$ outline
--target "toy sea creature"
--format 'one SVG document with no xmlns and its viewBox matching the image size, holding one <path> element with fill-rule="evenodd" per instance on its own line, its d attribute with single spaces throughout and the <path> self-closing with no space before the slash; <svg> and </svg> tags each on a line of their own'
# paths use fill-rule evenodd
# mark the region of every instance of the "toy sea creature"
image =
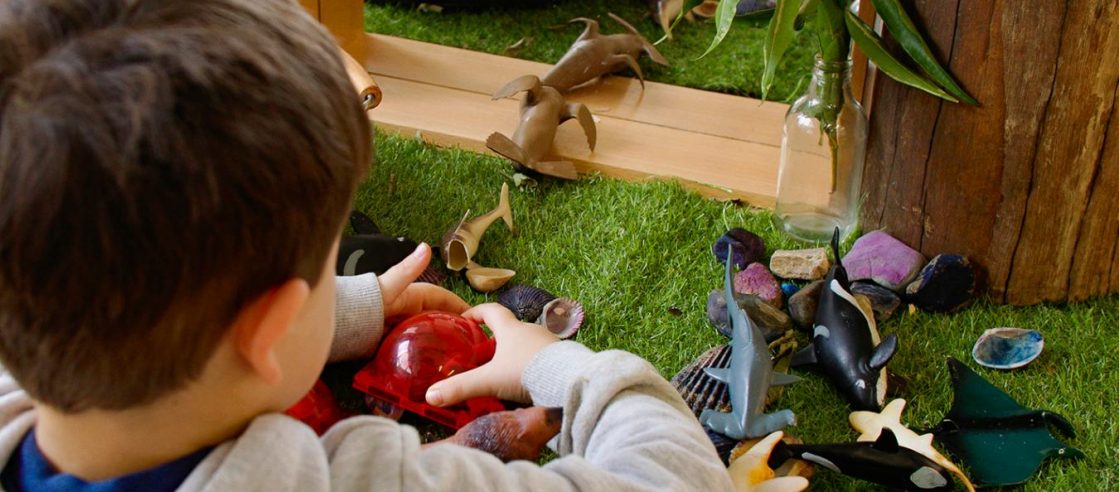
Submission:
<svg viewBox="0 0 1119 492">
<path fill-rule="evenodd" d="M 511 232 L 513 228 L 513 219 L 509 201 L 508 185 L 503 183 L 500 194 L 499 204 L 493 211 L 470 220 L 466 220 L 466 216 L 453 228 L 444 235 L 442 242 L 441 253 L 448 269 L 455 271 L 460 271 L 470 263 L 472 257 L 477 251 L 481 238 L 492 223 L 500 217 L 505 223 Z"/>
<path fill-rule="evenodd" d="M 798 492 L 808 488 L 808 480 L 800 476 L 787 476 L 779 477 L 775 476 L 774 469 L 770 467 L 768 461 L 774 447 L 782 438 L 782 432 L 777 431 L 767 436 L 748 450 L 743 455 L 732 461 L 728 469 L 733 484 L 738 492 Z"/>
<path fill-rule="evenodd" d="M 359 275 L 372 272 L 378 275 L 385 273 L 388 269 L 402 261 L 416 249 L 418 243 L 403 237 L 393 237 L 382 234 L 370 218 L 358 211 L 352 211 L 350 221 L 355 234 L 341 237 L 335 274 L 346 276 Z M 417 281 L 440 284 L 445 276 L 432 266 L 427 266 Z"/>
<path fill-rule="evenodd" d="M 644 84 L 643 73 L 636 59 L 643 50 L 656 64 L 668 65 L 667 61 L 652 44 L 631 25 L 619 16 L 609 12 L 608 16 L 628 30 L 628 34 L 601 35 L 599 31 L 599 23 L 595 20 L 587 18 L 572 19 L 570 23 L 581 22 L 585 24 L 585 29 L 564 55 L 541 80 L 544 85 L 554 88 L 561 93 L 597 80 L 603 76 L 627 67 L 635 72 L 643 88 Z"/>
<path fill-rule="evenodd" d="M 711 409 L 705 410 L 700 414 L 699 420 L 704 426 L 735 439 L 762 436 L 796 423 L 792 410 L 785 409 L 771 414 L 763 414 L 769 386 L 789 384 L 798 381 L 798 377 L 774 372 L 770 352 L 761 332 L 737 305 L 732 296 L 731 262 L 726 262 L 724 291 L 733 334 L 729 367 L 723 368 L 708 367 L 704 370 L 710 377 L 727 384 L 732 409 L 729 413 Z"/>
<path fill-rule="evenodd" d="M 509 97 L 519 92 L 528 92 L 520 107 L 520 122 L 511 139 L 498 132 L 492 133 L 487 139 L 486 144 L 488 148 L 519 165 L 543 174 L 566 179 L 577 179 L 578 175 L 573 162 L 561 160 L 547 160 L 551 150 L 558 126 L 567 120 L 577 119 L 586 136 L 590 150 L 594 150 L 597 137 L 595 122 L 590 112 L 585 105 L 578 103 L 567 103 L 562 95 L 554 88 L 542 84 L 540 79 L 534 75 L 526 75 L 513 80 L 494 94 L 493 100 Z"/>
<path fill-rule="evenodd" d="M 832 241 L 832 248 L 837 260 L 830 270 L 825 282 L 816 311 L 813 330 L 813 342 L 798 353 L 793 362 L 794 366 L 818 364 L 836 387 L 856 410 L 879 410 L 884 403 L 887 383 L 886 365 L 896 352 L 897 346 L 896 335 L 892 334 L 884 339 L 880 338 L 869 303 L 862 297 L 857 298 L 850 293 L 850 286 L 845 269 L 839 255 L 839 228 L 835 229 Z"/>
<path fill-rule="evenodd" d="M 1024 366 L 1038 357 L 1044 348 L 1044 338 L 1039 331 L 1016 328 L 993 328 L 985 331 L 979 338 L 973 347 L 972 354 L 973 359 L 982 366 L 997 369 L 1012 369 Z"/>
<path fill-rule="evenodd" d="M 431 443 L 433 445 L 452 443 L 485 451 L 506 462 L 517 460 L 536 461 L 549 440 L 561 431 L 563 409 L 558 407 L 529 407 L 513 410 L 496 412 L 484 415 L 460 428 L 454 435 L 444 440 Z"/>
<path fill-rule="evenodd" d="M 466 277 L 470 286 L 476 290 L 483 293 L 493 292 L 503 286 L 514 276 L 516 272 L 512 270 L 500 268 L 483 267 L 472 262 L 469 262 L 466 268 Z"/>
<path fill-rule="evenodd" d="M 790 458 L 802 459 L 839 473 L 893 488 L 912 490 L 952 490 L 951 477 L 943 467 L 914 451 L 899 445 L 894 433 L 888 428 L 883 428 L 879 437 L 873 442 L 865 442 L 813 445 L 796 445 L 777 442 L 768 461 L 770 468 L 776 468 Z"/>
<path fill-rule="evenodd" d="M 969 492 L 974 492 L 974 486 L 963 472 L 953 463 L 941 454 L 932 446 L 933 435 L 928 433 L 919 435 L 900 423 L 900 417 L 906 403 L 905 399 L 894 399 L 879 413 L 867 411 L 854 411 L 849 416 L 849 424 L 861 435 L 856 439 L 861 442 L 874 442 L 884 429 L 888 429 L 893 432 L 900 446 L 917 452 L 935 462 L 959 478 Z"/>
<path fill-rule="evenodd" d="M 1049 428 L 1050 424 L 1069 437 L 1075 437 L 1075 433 L 1070 423 L 1058 414 L 1043 410 L 1030 409 L 1022 406 L 1007 394 L 995 387 L 958 360 L 949 357 L 948 363 L 954 390 L 953 405 L 942 421 L 930 431 L 938 442 L 967 466 L 976 485 L 983 487 L 1013 485 L 1026 481 L 1038 468 L 1043 460 L 1050 457 L 1083 458 L 1082 452 L 1055 439 Z"/>
</svg>

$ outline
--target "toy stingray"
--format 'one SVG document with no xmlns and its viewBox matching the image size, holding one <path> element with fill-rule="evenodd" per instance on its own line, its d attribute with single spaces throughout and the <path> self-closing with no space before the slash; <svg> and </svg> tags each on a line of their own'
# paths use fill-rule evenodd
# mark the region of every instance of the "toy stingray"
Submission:
<svg viewBox="0 0 1119 492">
<path fill-rule="evenodd" d="M 569 119 L 577 119 L 585 132 L 590 150 L 594 150 L 597 137 L 595 122 L 589 110 L 583 104 L 566 102 L 563 96 L 556 89 L 542 84 L 540 79 L 533 75 L 526 75 L 513 80 L 496 92 L 492 99 L 506 98 L 523 91 L 527 93 L 520 107 L 520 122 L 511 139 L 498 132 L 492 133 L 487 139 L 486 144 L 488 148 L 519 165 L 546 175 L 575 180 L 578 176 L 573 162 L 561 160 L 547 160 L 559 125 Z"/>
<path fill-rule="evenodd" d="M 619 16 L 609 13 L 610 17 L 624 27 L 629 33 L 604 35 L 599 32 L 599 23 L 595 20 L 582 17 L 570 20 L 571 23 L 580 22 L 585 23 L 585 29 L 564 55 L 542 79 L 543 84 L 563 93 L 575 88 L 598 80 L 603 76 L 628 67 L 633 70 L 644 88 L 644 76 L 637 59 L 643 50 L 655 62 L 662 65 L 668 65 L 667 61 L 654 46 L 631 25 Z"/>
<path fill-rule="evenodd" d="M 702 424 L 733 439 L 760 437 L 795 424 L 795 416 L 791 410 L 785 409 L 769 414 L 764 414 L 767 393 L 771 385 L 781 385 L 793 383 L 801 378 L 773 371 L 771 355 L 763 334 L 733 299 L 733 285 L 731 275 L 731 262 L 726 262 L 724 294 L 726 298 L 732 333 L 730 365 L 726 368 L 708 368 L 704 371 L 713 378 L 727 384 L 732 411 L 728 413 L 710 409 L 702 411 L 699 419 Z"/>
<path fill-rule="evenodd" d="M 849 416 L 849 424 L 861 435 L 856 439 L 861 442 L 870 442 L 876 440 L 884 429 L 888 429 L 893 432 L 900 446 L 913 450 L 935 462 L 959 478 L 969 492 L 974 492 L 974 486 L 963 472 L 953 463 L 941 454 L 932 446 L 933 435 L 928 433 L 920 435 L 901 424 L 900 417 L 906 403 L 904 399 L 894 399 L 879 413 L 867 411 L 854 411 Z"/>
<path fill-rule="evenodd" d="M 770 468 L 777 468 L 788 459 L 793 458 L 805 460 L 833 471 L 893 488 L 911 490 L 952 490 L 952 480 L 944 468 L 913 450 L 900 446 L 893 432 L 884 427 L 876 441 L 817 445 L 776 443 L 768 462 Z"/>
<path fill-rule="evenodd" d="M 1071 424 L 1061 416 L 1047 411 L 1026 408 L 954 358 L 948 358 L 948 364 L 953 383 L 954 399 L 952 407 L 940 423 L 930 431 L 947 450 L 966 464 L 976 484 L 980 486 L 998 486 L 1019 484 L 1028 479 L 1038 468 L 1043 460 L 1050 457 L 1083 458 L 1082 452 L 1055 439 L 1049 428 L 1050 424 L 1069 437 L 1076 437 Z"/>
<path fill-rule="evenodd" d="M 883 340 L 878 333 L 871 306 L 864 297 L 856 297 L 851 292 L 847 274 L 839 255 L 839 228 L 835 229 L 831 244 L 836 260 L 829 272 L 820 296 L 814 322 L 812 343 L 795 355 L 793 366 L 817 364 L 856 410 L 879 410 L 884 403 L 887 383 L 886 365 L 896 352 L 897 346 L 896 335 L 892 334 Z"/>
</svg>

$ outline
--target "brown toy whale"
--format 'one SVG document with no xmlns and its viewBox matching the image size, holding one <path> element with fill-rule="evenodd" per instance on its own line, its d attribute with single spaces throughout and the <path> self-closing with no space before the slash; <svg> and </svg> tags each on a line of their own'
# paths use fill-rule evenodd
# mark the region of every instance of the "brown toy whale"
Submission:
<svg viewBox="0 0 1119 492">
<path fill-rule="evenodd" d="M 496 131 L 488 137 L 486 143 L 491 150 L 525 167 L 547 175 L 568 179 L 577 179 L 577 173 L 573 162 L 547 160 L 559 125 L 570 119 L 577 119 L 586 135 L 590 150 L 594 150 L 597 137 L 595 123 L 589 110 L 582 104 L 566 102 L 564 98 L 556 89 L 543 85 L 540 79 L 533 75 L 526 75 L 513 80 L 496 92 L 493 96 L 495 100 L 511 96 L 519 92 L 528 91 L 520 110 L 520 122 L 511 139 Z"/>
<path fill-rule="evenodd" d="M 472 264 L 471 259 L 477 251 L 481 238 L 493 222 L 500 218 L 505 222 L 511 232 L 513 228 L 513 219 L 509 199 L 508 185 L 503 183 L 500 194 L 499 203 L 495 209 L 488 213 L 467 221 L 465 216 L 455 227 L 447 231 L 441 242 L 441 253 L 448 269 L 455 271 L 460 271 Z"/>
<path fill-rule="evenodd" d="M 629 67 L 636 73 L 643 87 L 643 73 L 637 60 L 643 50 L 655 62 L 662 65 L 668 65 L 667 61 L 648 40 L 641 35 L 635 28 L 623 19 L 610 12 L 609 16 L 624 27 L 630 33 L 605 35 L 600 34 L 598 21 L 587 18 L 575 18 L 570 23 L 581 22 L 586 26 L 583 32 L 564 55 L 541 80 L 544 85 L 554 88 L 562 93 L 596 80 L 607 74 Z"/>
</svg>

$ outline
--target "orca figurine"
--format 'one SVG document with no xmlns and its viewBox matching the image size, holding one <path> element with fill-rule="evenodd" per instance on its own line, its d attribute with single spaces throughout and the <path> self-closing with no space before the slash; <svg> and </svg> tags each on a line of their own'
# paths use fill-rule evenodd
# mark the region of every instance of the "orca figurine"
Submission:
<svg viewBox="0 0 1119 492">
<path fill-rule="evenodd" d="M 889 428 L 884 428 L 876 441 L 817 445 L 777 443 L 767 463 L 774 470 L 790 458 L 801 459 L 842 474 L 879 484 L 890 488 L 925 491 L 952 491 L 953 484 L 950 476 L 944 468 L 919 453 L 899 445 L 895 435 Z"/>
<path fill-rule="evenodd" d="M 885 402 L 887 379 L 885 366 L 898 349 L 896 335 L 892 334 L 883 339 L 879 335 L 871 307 L 864 299 L 858 299 L 851 293 L 849 281 L 839 253 L 839 228 L 835 228 L 831 244 L 836 260 L 830 270 L 821 293 L 814 321 L 812 342 L 794 356 L 793 366 L 817 365 L 856 410 L 879 411 Z"/>
<path fill-rule="evenodd" d="M 336 274 L 342 276 L 360 275 L 371 272 L 380 275 L 410 255 L 417 248 L 418 243 L 404 237 L 394 237 L 382 234 L 374 222 L 366 215 L 358 211 L 352 211 L 350 218 L 350 222 L 355 234 L 341 237 L 336 267 Z M 429 265 L 417 281 L 439 284 L 443 281 L 443 275 Z"/>
<path fill-rule="evenodd" d="M 737 440 L 766 436 L 789 425 L 795 425 L 795 416 L 791 410 L 785 409 L 769 414 L 764 413 L 766 396 L 771 385 L 783 385 L 799 381 L 798 377 L 773 371 L 772 357 L 763 334 L 733 299 L 733 285 L 730 266 L 734 263 L 730 261 L 726 263 L 724 292 L 732 332 L 730 364 L 725 368 L 706 368 L 705 372 L 713 378 L 727 384 L 732 411 L 728 413 L 709 409 L 702 411 L 699 421 L 710 429 Z"/>
</svg>

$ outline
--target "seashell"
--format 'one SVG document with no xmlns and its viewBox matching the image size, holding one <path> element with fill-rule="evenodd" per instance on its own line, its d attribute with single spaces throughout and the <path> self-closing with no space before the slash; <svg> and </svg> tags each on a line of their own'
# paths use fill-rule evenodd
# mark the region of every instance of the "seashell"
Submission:
<svg viewBox="0 0 1119 492">
<path fill-rule="evenodd" d="M 670 382 L 680 394 L 684 401 L 697 417 L 706 409 L 713 409 L 717 411 L 729 412 L 731 408 L 729 402 L 729 393 L 726 385 L 712 378 L 704 372 L 704 368 L 724 368 L 729 366 L 731 351 L 729 344 L 711 348 L 681 370 L 672 378 Z"/>
<path fill-rule="evenodd" d="M 466 275 L 468 282 L 472 288 L 480 292 L 485 293 L 493 292 L 503 286 L 514 276 L 516 272 L 508 269 L 473 266 L 467 270 Z"/>
<path fill-rule="evenodd" d="M 577 333 L 584 320 L 584 310 L 580 303 L 570 298 L 557 298 L 547 303 L 536 323 L 544 326 L 562 339 L 572 338 Z"/>
<path fill-rule="evenodd" d="M 512 311 L 517 318 L 522 321 L 533 322 L 540 318 L 545 305 L 556 299 L 556 296 L 543 289 L 529 285 L 520 284 L 511 286 L 500 294 L 497 298 L 498 303 Z"/>
<path fill-rule="evenodd" d="M 1044 338 L 1041 333 L 1035 330 L 1005 327 L 988 329 L 979 338 L 973 348 L 972 353 L 973 359 L 982 366 L 997 369 L 1012 369 L 1024 366 L 1038 357 L 1044 348 Z"/>
</svg>

